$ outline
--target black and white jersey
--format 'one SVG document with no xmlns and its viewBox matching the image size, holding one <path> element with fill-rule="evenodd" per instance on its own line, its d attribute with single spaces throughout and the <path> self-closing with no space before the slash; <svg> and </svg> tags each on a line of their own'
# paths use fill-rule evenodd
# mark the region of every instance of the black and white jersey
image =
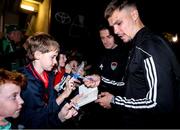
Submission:
<svg viewBox="0 0 180 130">
<path fill-rule="evenodd" d="M 100 87 L 101 87 L 103 91 L 108 91 L 114 94 L 118 93 L 122 93 L 119 91 L 123 91 L 124 87 L 124 81 L 123 83 L 122 79 L 124 75 L 125 69 L 127 62 L 128 50 L 124 48 L 117 46 L 116 48 L 112 49 L 106 49 L 103 56 L 102 56 L 100 61 L 98 65 L 98 72 L 101 76 L 101 83 Z"/>
<path fill-rule="evenodd" d="M 154 109 L 160 112 L 169 112 L 173 110 L 175 98 L 174 95 L 174 70 L 178 71 L 180 77 L 180 67 L 177 62 L 175 56 L 170 48 L 166 42 L 159 37 L 151 33 L 147 28 L 142 28 L 137 34 L 133 40 L 133 48 L 130 55 L 128 62 L 127 70 L 126 75 L 126 89 L 124 97 L 120 96 L 115 97 L 114 103 L 121 106 L 132 109 Z"/>
</svg>

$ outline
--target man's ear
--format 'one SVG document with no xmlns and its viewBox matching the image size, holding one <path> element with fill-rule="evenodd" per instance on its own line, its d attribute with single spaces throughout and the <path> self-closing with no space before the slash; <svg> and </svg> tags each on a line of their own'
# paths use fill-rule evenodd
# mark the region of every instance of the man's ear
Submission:
<svg viewBox="0 0 180 130">
<path fill-rule="evenodd" d="M 134 21 L 135 21 L 139 18 L 139 14 L 137 9 L 133 8 L 131 12 L 131 15 Z"/>
<path fill-rule="evenodd" d="M 35 51 L 34 56 L 36 60 L 39 60 L 42 54 L 43 53 L 39 51 Z"/>
</svg>

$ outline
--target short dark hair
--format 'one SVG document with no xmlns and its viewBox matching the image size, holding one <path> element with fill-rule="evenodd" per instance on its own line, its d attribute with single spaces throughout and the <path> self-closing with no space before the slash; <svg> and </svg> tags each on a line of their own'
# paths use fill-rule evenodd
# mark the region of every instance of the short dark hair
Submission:
<svg viewBox="0 0 180 130">
<path fill-rule="evenodd" d="M 112 0 L 107 6 L 104 13 L 104 17 L 107 19 L 112 16 L 112 13 L 117 9 L 121 10 L 122 9 L 125 7 L 130 6 L 135 6 L 136 8 L 136 4 L 135 0 Z"/>
<path fill-rule="evenodd" d="M 106 21 L 105 21 L 101 23 L 98 28 L 98 31 L 105 30 L 107 29 L 111 35 L 114 35 L 113 30 L 113 28 L 109 26 L 108 22 Z"/>
<path fill-rule="evenodd" d="M 104 20 L 101 20 L 99 26 L 98 24 L 98 29 L 99 31 L 104 29 L 108 29 L 109 27 L 108 21 L 106 19 L 102 19 Z"/>
</svg>

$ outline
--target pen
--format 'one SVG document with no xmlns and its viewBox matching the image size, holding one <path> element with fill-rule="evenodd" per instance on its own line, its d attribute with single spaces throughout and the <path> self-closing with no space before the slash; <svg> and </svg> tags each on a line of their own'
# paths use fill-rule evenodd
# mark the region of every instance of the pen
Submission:
<svg viewBox="0 0 180 130">
<path fill-rule="evenodd" d="M 93 79 L 89 77 L 87 77 L 79 76 L 80 79 L 85 79 L 93 81 Z"/>
</svg>

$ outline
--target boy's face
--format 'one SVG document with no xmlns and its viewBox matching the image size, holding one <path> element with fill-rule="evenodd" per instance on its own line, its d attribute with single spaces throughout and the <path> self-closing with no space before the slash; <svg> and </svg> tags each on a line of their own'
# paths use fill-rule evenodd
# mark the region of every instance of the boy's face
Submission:
<svg viewBox="0 0 180 130">
<path fill-rule="evenodd" d="M 19 116 L 20 111 L 22 107 L 22 105 L 24 102 L 20 96 L 20 91 L 21 91 L 20 87 L 12 83 L 6 83 L 0 86 L 0 105 L 1 103 L 0 112 L 0 116 L 2 116 L 4 118 L 8 117 L 12 117 L 15 118 Z"/>
<path fill-rule="evenodd" d="M 60 54 L 59 57 L 60 57 L 59 60 L 59 66 L 61 67 L 65 67 L 65 64 L 67 60 L 66 55 L 62 54 Z"/>
<path fill-rule="evenodd" d="M 42 69 L 47 71 L 51 71 L 55 64 L 57 64 L 57 62 L 56 58 L 58 54 L 58 52 L 56 51 L 51 51 L 47 53 L 41 53 L 39 59 L 40 65 Z"/>
<path fill-rule="evenodd" d="M 75 60 L 73 60 L 69 62 L 69 64 L 71 67 L 72 68 L 72 72 L 76 72 L 76 71 L 78 67 L 78 62 Z"/>
</svg>

